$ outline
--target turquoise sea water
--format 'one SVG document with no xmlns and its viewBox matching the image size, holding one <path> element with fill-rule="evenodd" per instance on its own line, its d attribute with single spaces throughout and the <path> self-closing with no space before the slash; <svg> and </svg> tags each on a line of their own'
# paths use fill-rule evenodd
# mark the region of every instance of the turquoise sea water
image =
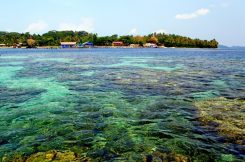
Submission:
<svg viewBox="0 0 245 162">
<path fill-rule="evenodd" d="M 93 49 L 71 50 L 17 50 L 0 50 L 0 160 L 4 157 L 13 158 L 18 155 L 27 157 L 34 153 L 52 150 L 70 150 L 81 156 L 86 156 L 97 161 L 142 161 L 144 157 L 149 157 L 155 152 L 179 154 L 188 157 L 190 161 L 241 161 L 245 159 L 245 140 L 239 144 L 227 139 L 216 131 L 200 122 L 198 109 L 193 104 L 197 101 L 220 97 L 243 100 L 245 99 L 245 51 L 239 50 L 211 50 L 189 49 Z"/>
</svg>

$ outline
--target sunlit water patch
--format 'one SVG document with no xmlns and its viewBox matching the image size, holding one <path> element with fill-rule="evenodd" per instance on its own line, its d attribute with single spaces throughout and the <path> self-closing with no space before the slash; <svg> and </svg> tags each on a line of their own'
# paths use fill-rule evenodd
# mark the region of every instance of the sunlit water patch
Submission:
<svg viewBox="0 0 245 162">
<path fill-rule="evenodd" d="M 22 65 L 24 63 L 22 62 L 0 62 L 0 66 L 13 65 Z"/>
<path fill-rule="evenodd" d="M 152 63 L 153 60 L 154 62 L 154 58 L 152 57 L 121 57 L 120 60 L 120 62 L 118 63 L 107 65 L 104 67 L 111 68 L 129 67 L 143 68 L 146 69 L 160 70 L 167 71 L 172 71 L 182 69 L 185 67 L 181 64 L 177 64 L 173 66 L 174 65 L 168 66 L 160 66 Z"/>
<path fill-rule="evenodd" d="M 29 58 L 29 56 L 25 56 L 15 55 L 4 55 L 0 57 L 0 59 L 4 59 L 13 60 L 21 59 L 25 59 Z"/>
<path fill-rule="evenodd" d="M 81 74 L 83 76 L 93 76 L 95 73 L 95 71 L 86 71 Z"/>
<path fill-rule="evenodd" d="M 37 58 L 33 61 L 36 62 L 44 62 L 51 61 L 65 63 L 69 63 L 73 61 L 73 59 L 65 58 Z"/>
<path fill-rule="evenodd" d="M 76 50 L 0 50 L 0 160 L 5 161 L 50 161 L 54 160 L 61 161 L 120 161 L 244 161 L 245 156 L 244 133 L 244 125 L 245 73 L 244 69 L 245 65 L 244 51 L 239 51 L 172 49 L 84 49 Z"/>
<path fill-rule="evenodd" d="M 13 76 L 14 77 L 16 73 L 16 72 L 24 68 L 21 66 L 2 66 L 4 67 L 0 67 L 0 82 L 3 84 L 7 82 L 10 82 Z"/>
</svg>

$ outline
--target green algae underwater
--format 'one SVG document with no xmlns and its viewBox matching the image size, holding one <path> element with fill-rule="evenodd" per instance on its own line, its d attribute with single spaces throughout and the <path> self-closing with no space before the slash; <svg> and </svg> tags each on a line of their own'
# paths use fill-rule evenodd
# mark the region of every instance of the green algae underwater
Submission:
<svg viewBox="0 0 245 162">
<path fill-rule="evenodd" d="M 30 162 L 35 161 L 144 161 L 193 161 L 198 162 L 215 161 L 220 162 L 245 161 L 245 51 L 239 50 L 164 49 L 93 49 L 71 50 L 17 50 L 2 50 L 0 52 L 0 161 Z"/>
</svg>

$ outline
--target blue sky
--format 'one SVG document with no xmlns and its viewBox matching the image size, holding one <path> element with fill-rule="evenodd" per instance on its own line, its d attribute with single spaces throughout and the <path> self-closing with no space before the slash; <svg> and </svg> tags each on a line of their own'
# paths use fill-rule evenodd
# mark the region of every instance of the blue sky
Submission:
<svg viewBox="0 0 245 162">
<path fill-rule="evenodd" d="M 245 46 L 245 0 L 116 0 L 57 0 L 41 0 L 37 1 L 29 0 L 2 0 L 0 12 L 1 17 L 0 22 L 0 31 L 11 31 L 37 33 L 43 33 L 52 30 L 85 30 L 89 32 L 94 32 L 100 35 L 106 35 L 117 34 L 121 35 L 126 34 L 141 35 L 156 32 L 164 32 L 178 34 L 194 38 L 207 39 L 211 39 L 216 38 L 221 44 L 228 45 L 240 45 Z"/>
</svg>

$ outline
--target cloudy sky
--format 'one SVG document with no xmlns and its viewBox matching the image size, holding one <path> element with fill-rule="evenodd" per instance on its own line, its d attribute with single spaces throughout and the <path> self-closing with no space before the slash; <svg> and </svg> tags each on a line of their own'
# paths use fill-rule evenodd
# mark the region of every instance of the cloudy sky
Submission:
<svg viewBox="0 0 245 162">
<path fill-rule="evenodd" d="M 0 31 L 10 31 L 37 33 L 43 33 L 52 30 L 83 30 L 100 34 L 98 35 L 125 34 L 141 35 L 156 32 L 162 32 L 178 34 L 194 38 L 209 39 L 216 38 L 221 44 L 228 45 L 241 45 L 245 46 L 245 0 L 86 0 L 41 0 L 37 1 L 29 0 L 2 0 L 0 12 Z"/>
</svg>

